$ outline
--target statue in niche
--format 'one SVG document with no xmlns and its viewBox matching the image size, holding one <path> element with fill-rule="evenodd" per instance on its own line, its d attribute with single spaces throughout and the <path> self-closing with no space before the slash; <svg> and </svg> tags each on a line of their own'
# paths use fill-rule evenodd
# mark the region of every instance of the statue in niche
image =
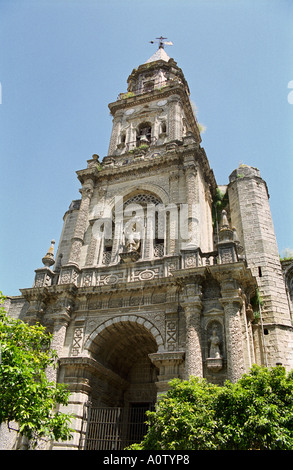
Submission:
<svg viewBox="0 0 293 470">
<path fill-rule="evenodd" d="M 209 337 L 210 346 L 210 350 L 209 357 L 212 358 L 219 359 L 221 358 L 220 349 L 220 339 L 217 333 L 217 328 L 215 327 L 213 327 L 212 334 L 210 338 Z"/>
<path fill-rule="evenodd" d="M 126 243 L 126 252 L 129 253 L 134 252 L 138 252 L 138 251 L 140 247 L 140 232 L 137 231 L 136 224 L 134 224 L 131 228 L 131 230 L 127 230 L 125 234 L 127 240 Z"/>
</svg>

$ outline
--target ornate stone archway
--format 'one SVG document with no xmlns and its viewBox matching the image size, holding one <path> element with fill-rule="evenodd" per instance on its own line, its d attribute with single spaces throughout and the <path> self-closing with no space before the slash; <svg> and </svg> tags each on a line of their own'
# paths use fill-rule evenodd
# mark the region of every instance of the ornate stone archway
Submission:
<svg viewBox="0 0 293 470">
<path fill-rule="evenodd" d="M 150 321 L 135 315 L 114 317 L 99 325 L 91 334 L 86 342 L 85 347 L 93 360 L 103 367 L 103 380 L 99 377 L 99 373 L 94 374 L 91 381 L 92 385 L 91 401 L 98 406 L 127 406 L 131 403 L 153 403 L 156 399 L 157 392 L 156 385 L 158 371 L 148 356 L 155 353 L 163 347 L 163 339 L 158 329 Z M 105 381 L 105 370 L 107 372 Z"/>
</svg>

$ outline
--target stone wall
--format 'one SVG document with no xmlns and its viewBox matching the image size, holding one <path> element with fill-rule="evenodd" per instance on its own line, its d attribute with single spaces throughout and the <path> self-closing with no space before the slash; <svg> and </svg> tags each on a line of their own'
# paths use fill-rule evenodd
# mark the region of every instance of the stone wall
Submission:
<svg viewBox="0 0 293 470">
<path fill-rule="evenodd" d="M 292 331 L 291 320 L 288 302 L 275 234 L 269 203 L 268 189 L 265 182 L 261 178 L 259 170 L 241 164 L 230 176 L 228 188 L 231 222 L 236 229 L 240 242 L 243 246 L 247 262 L 257 280 L 258 287 L 263 303 L 261 310 L 264 331 L 266 332 L 265 339 L 268 365 L 273 365 L 281 363 L 290 369 L 293 365 L 292 346 Z"/>
</svg>

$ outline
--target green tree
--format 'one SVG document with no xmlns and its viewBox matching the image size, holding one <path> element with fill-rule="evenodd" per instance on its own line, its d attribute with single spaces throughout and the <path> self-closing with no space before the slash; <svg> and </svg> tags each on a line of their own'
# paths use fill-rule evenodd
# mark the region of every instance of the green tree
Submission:
<svg viewBox="0 0 293 470">
<path fill-rule="evenodd" d="M 249 373 L 242 376 L 238 382 L 234 384 L 228 381 L 222 387 L 207 383 L 206 380 L 193 377 L 188 381 L 171 380 L 169 391 L 158 401 L 155 412 L 148 412 L 148 431 L 141 444 L 135 444 L 130 448 L 138 450 L 274 450 L 293 450 L 293 371 L 287 374 L 284 368 L 280 366 L 271 369 L 254 365 Z"/>
<path fill-rule="evenodd" d="M 57 357 L 55 351 L 49 349 L 51 335 L 47 334 L 44 327 L 38 324 L 31 326 L 23 322 L 9 317 L 1 305 L 0 310 L 0 391 L 0 424 L 5 423 L 9 426 L 12 421 L 17 422 L 19 434 L 29 439 L 31 447 L 35 447 L 39 439 L 67 440 L 71 438 L 70 427 L 71 416 L 57 411 L 58 405 L 68 405 L 69 393 L 64 384 L 58 384 L 48 381 L 46 374 L 47 367 L 56 367 Z M 0 292 L 0 304 L 3 304 L 4 297 Z"/>
</svg>

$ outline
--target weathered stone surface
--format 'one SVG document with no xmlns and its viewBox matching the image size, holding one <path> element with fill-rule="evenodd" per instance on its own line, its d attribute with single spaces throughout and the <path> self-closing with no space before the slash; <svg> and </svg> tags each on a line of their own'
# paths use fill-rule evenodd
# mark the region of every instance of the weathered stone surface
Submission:
<svg viewBox="0 0 293 470">
<path fill-rule="evenodd" d="M 81 200 L 73 201 L 66 213 L 54 265 L 37 269 L 33 288 L 21 289 L 21 296 L 8 299 L 5 304 L 10 315 L 32 323 L 38 321 L 45 325 L 53 335 L 53 346 L 61 359 L 58 374 L 49 371 L 53 379 L 67 383 L 71 392 L 69 411 L 75 414 L 73 441 L 61 445 L 53 444 L 53 448 L 78 448 L 84 441 L 85 431 L 83 418 L 90 401 L 94 406 L 129 407 L 136 403 L 154 403 L 158 394 L 167 391 L 169 380 L 175 377 L 183 379 L 195 374 L 221 386 L 227 378 L 235 382 L 253 363 L 273 365 L 280 362 L 290 369 L 293 364 L 293 340 L 289 305 L 292 301 L 293 271 L 291 264 L 284 267 L 288 297 L 280 263 L 268 199 L 267 187 L 258 170 L 243 165 L 231 174 L 229 185 L 220 189 L 228 191 L 222 222 L 214 213 L 217 184 L 205 153 L 190 102 L 188 84 L 174 59 L 146 63 L 134 70 L 128 80 L 128 92 L 109 105 L 114 120 L 108 155 L 100 163 L 97 154 L 87 161 L 87 168 L 77 172 L 81 187 Z M 263 299 L 262 315 L 257 323 L 257 312 L 251 308 L 257 287 Z M 3 446 L 12 446 L 4 435 Z"/>
</svg>

